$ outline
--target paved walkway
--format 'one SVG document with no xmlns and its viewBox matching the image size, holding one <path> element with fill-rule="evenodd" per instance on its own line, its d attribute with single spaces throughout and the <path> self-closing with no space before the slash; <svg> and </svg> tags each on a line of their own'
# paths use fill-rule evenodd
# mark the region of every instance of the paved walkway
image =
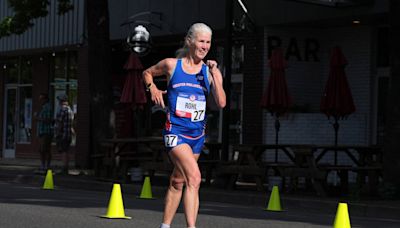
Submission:
<svg viewBox="0 0 400 228">
<path fill-rule="evenodd" d="M 35 171 L 39 165 L 39 161 L 34 159 L 2 159 L 0 162 L 0 181 L 4 181 L 27 184 L 31 185 L 42 186 L 44 179 L 44 175 L 36 175 Z M 202 186 L 200 190 L 200 197 L 201 201 L 210 201 L 246 205 L 257 205 L 265 208 L 268 202 L 269 196 L 268 192 L 264 193 L 251 190 L 241 190 L 225 191 L 227 190 L 212 187 Z M 343 202 L 348 203 L 350 212 L 352 216 L 364 216 L 388 219 L 398 219 L 400 214 L 400 200 L 387 200 L 348 200 Z M 91 170 L 71 170 L 70 175 L 59 175 L 55 174 L 53 178 L 56 188 L 72 188 L 85 190 L 102 191 L 110 192 L 112 187 L 112 180 L 101 180 L 93 176 Z M 342 202 L 337 198 L 323 198 L 312 195 L 302 194 L 298 195 L 281 193 L 281 198 L 282 204 L 285 210 L 290 210 L 291 208 L 302 209 L 310 211 L 323 211 L 329 213 L 335 214 L 338 202 Z M 166 190 L 166 180 L 162 183 L 153 183 L 152 188 L 153 195 L 158 198 L 163 198 Z M 122 184 L 123 191 L 127 193 L 139 195 L 141 190 L 141 183 Z M 60 161 L 56 161 L 52 163 L 56 170 L 61 165 Z"/>
</svg>

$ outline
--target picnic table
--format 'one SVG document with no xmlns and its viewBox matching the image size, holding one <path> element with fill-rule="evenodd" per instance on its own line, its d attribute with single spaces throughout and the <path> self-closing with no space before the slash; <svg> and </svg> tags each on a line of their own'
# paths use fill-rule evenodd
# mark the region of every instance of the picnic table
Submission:
<svg viewBox="0 0 400 228">
<path fill-rule="evenodd" d="M 348 176 L 349 172 L 357 172 L 357 186 L 364 186 L 366 177 L 368 177 L 368 191 L 372 194 L 376 193 L 380 175 L 382 168 L 382 154 L 380 148 L 376 146 L 342 146 L 306 145 L 294 145 L 288 144 L 284 145 L 268 144 L 239 144 L 233 146 L 233 150 L 237 155 L 237 159 L 232 159 L 227 162 L 221 162 L 217 170 L 218 175 L 223 175 L 229 179 L 225 186 L 229 189 L 235 188 L 239 176 L 252 176 L 255 180 L 257 190 L 263 191 L 265 178 L 269 169 L 274 169 L 275 175 L 283 177 L 283 183 L 286 177 L 290 177 L 289 188 L 296 188 L 296 180 L 301 177 L 306 179 L 306 184 L 311 185 L 317 194 L 322 196 L 326 195 L 327 185 L 327 179 L 329 172 L 335 171 L 339 174 L 341 188 L 343 193 L 347 193 L 348 187 Z M 330 157 L 324 157 L 333 152 L 345 153 L 354 164 L 350 165 L 341 163 L 331 159 L 329 163 L 323 163 Z M 271 161 L 267 161 L 263 160 L 262 155 L 272 153 L 284 154 L 286 159 L 279 160 L 277 156 Z"/>
<path fill-rule="evenodd" d="M 137 165 L 149 161 L 157 161 L 159 158 L 159 150 L 163 145 L 162 137 L 152 137 L 143 137 L 121 138 L 111 138 L 102 140 L 100 144 L 101 148 L 100 153 L 91 156 L 95 159 L 95 173 L 101 173 L 102 169 L 106 170 L 105 176 L 117 179 L 120 173 L 125 179 L 128 167 L 131 165 Z"/>
<path fill-rule="evenodd" d="M 163 141 L 162 137 L 152 137 L 115 138 L 105 139 L 101 142 L 102 147 L 100 153 L 93 155 L 95 172 L 97 176 L 101 176 L 100 173 L 109 178 L 118 179 L 121 175 L 127 182 L 127 178 L 126 174 L 130 166 L 136 166 L 140 167 L 145 171 L 147 175 L 152 176 L 157 172 L 163 172 L 168 174 L 172 171 L 173 167 L 168 155 L 165 151 L 164 141 Z M 201 170 L 205 179 L 205 184 L 210 184 L 213 172 L 220 159 L 219 155 L 221 147 L 221 143 L 213 142 L 206 142 L 203 150 L 207 150 L 207 153 L 202 153 L 198 162 Z"/>
<path fill-rule="evenodd" d="M 266 178 L 267 170 L 272 169 L 280 176 L 285 177 L 289 176 L 293 180 L 301 176 L 313 179 L 312 183 L 318 194 L 325 195 L 322 186 L 321 181 L 323 177 L 317 168 L 314 160 L 310 146 L 298 145 L 287 145 L 265 144 L 239 144 L 233 146 L 233 150 L 237 155 L 237 160 L 233 160 L 225 163 L 221 163 L 217 171 L 219 175 L 224 175 L 228 176 L 229 180 L 226 186 L 229 189 L 233 189 L 240 175 L 252 176 L 255 179 L 257 190 L 264 191 L 264 181 Z M 288 161 L 284 162 L 280 162 L 277 160 L 270 162 L 263 161 L 262 156 L 265 152 L 282 153 L 286 155 Z"/>
<path fill-rule="evenodd" d="M 371 196 L 376 194 L 380 176 L 382 176 L 383 153 L 382 152 L 381 147 L 374 145 L 369 146 L 355 145 L 341 145 L 337 146 L 327 145 L 316 145 L 312 148 L 317 165 L 321 170 L 325 170 L 328 172 L 336 171 L 340 179 L 341 193 L 348 193 L 348 186 L 349 172 L 353 172 L 357 174 L 357 180 L 356 182 L 359 188 L 367 187 L 367 191 Z M 337 159 L 337 155 L 340 153 L 345 154 L 353 164 L 342 164 Z M 334 158 L 333 160 L 322 159 L 329 154 L 333 154 Z M 364 185 L 368 177 L 368 186 Z"/>
</svg>

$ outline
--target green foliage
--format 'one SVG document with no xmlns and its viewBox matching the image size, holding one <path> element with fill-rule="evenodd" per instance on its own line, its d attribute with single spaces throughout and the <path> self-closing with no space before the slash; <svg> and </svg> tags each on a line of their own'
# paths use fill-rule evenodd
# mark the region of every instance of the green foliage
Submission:
<svg viewBox="0 0 400 228">
<path fill-rule="evenodd" d="M 33 19 L 47 16 L 48 12 L 48 7 L 50 3 L 48 0 L 8 0 L 9 7 L 13 10 L 14 14 L 13 16 L 8 16 L 0 21 L 0 38 L 3 37 L 9 36 L 13 34 L 21 34 L 34 25 L 32 22 Z M 58 14 L 60 15 L 64 14 L 73 9 L 73 5 L 71 4 L 70 0 L 58 0 Z"/>
<path fill-rule="evenodd" d="M 66 13 L 74 8 L 71 2 L 69 1 L 71 0 L 58 0 L 58 14 L 61 15 Z"/>
</svg>

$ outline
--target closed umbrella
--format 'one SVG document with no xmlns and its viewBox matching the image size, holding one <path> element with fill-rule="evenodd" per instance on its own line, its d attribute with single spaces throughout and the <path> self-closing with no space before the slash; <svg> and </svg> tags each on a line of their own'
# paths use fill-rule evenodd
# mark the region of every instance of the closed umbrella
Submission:
<svg viewBox="0 0 400 228">
<path fill-rule="evenodd" d="M 135 107 L 143 108 L 143 107 L 147 102 L 143 81 L 142 77 L 142 73 L 143 67 L 139 59 L 136 54 L 130 53 L 129 57 L 127 61 L 124 66 L 124 69 L 127 70 L 126 80 L 125 81 L 120 100 L 121 103 L 131 103 Z"/>
<path fill-rule="evenodd" d="M 339 125 L 338 120 L 342 119 L 355 112 L 355 107 L 353 99 L 349 85 L 346 77 L 345 68 L 348 63 L 340 48 L 338 47 L 334 47 L 331 54 L 330 65 L 330 71 L 328 79 L 326 83 L 325 90 L 322 97 L 320 107 L 321 112 L 325 114 L 328 118 L 333 117 L 335 122 L 334 121 L 333 125 L 335 133 L 335 147 L 338 143 L 338 135 Z M 335 152 L 335 165 L 337 162 L 337 155 Z"/>
<path fill-rule="evenodd" d="M 285 68 L 287 67 L 287 63 L 283 56 L 283 51 L 279 48 L 275 48 L 272 52 L 269 62 L 270 70 L 270 76 L 268 82 L 268 84 L 261 101 L 261 107 L 267 109 L 275 118 L 275 143 L 278 144 L 278 137 L 280 125 L 279 117 L 288 111 L 291 101 L 288 91 L 287 85 L 285 77 Z M 277 163 L 277 150 L 275 156 L 275 160 Z"/>
<path fill-rule="evenodd" d="M 132 111 L 129 107 L 125 107 L 130 110 L 125 110 L 126 114 L 131 114 L 125 121 L 125 127 L 132 126 L 129 122 L 134 123 L 134 135 L 137 136 L 138 129 L 137 110 L 142 109 L 147 102 L 147 100 L 143 82 L 142 75 L 143 67 L 137 55 L 131 52 L 123 68 L 126 70 L 126 77 L 120 99 L 120 102 L 123 103 L 130 104 L 134 111 Z"/>
</svg>

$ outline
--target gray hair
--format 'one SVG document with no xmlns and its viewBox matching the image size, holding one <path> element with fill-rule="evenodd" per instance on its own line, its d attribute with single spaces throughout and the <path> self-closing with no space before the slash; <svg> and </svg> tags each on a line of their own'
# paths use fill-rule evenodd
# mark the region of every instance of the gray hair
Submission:
<svg viewBox="0 0 400 228">
<path fill-rule="evenodd" d="M 189 48 L 188 43 L 190 39 L 191 43 L 195 38 L 196 34 L 202 32 L 208 33 L 211 35 L 212 35 L 212 31 L 210 27 L 207 25 L 203 23 L 194 23 L 189 29 L 185 38 L 183 47 L 179 48 L 176 52 L 176 57 L 178 58 L 182 58 L 187 56 L 189 52 Z"/>
</svg>

